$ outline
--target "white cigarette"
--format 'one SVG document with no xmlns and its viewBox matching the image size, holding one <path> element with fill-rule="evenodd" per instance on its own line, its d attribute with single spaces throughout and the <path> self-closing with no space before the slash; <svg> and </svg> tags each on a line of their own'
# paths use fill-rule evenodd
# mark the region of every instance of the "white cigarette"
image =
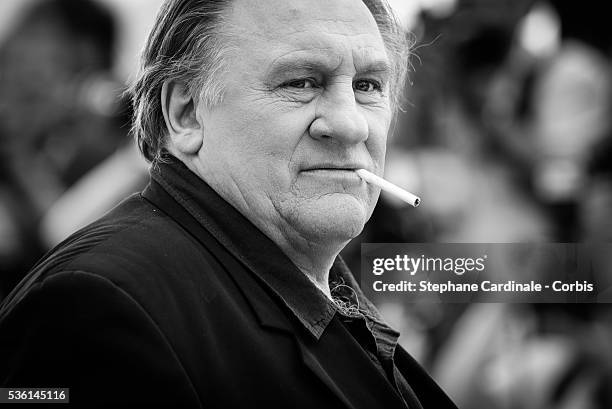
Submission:
<svg viewBox="0 0 612 409">
<path fill-rule="evenodd" d="M 355 171 L 362 179 L 368 183 L 372 184 L 379 187 L 383 190 L 396 196 L 416 208 L 420 203 L 421 199 L 417 196 L 395 185 L 372 173 L 364 169 L 359 169 Z"/>
</svg>

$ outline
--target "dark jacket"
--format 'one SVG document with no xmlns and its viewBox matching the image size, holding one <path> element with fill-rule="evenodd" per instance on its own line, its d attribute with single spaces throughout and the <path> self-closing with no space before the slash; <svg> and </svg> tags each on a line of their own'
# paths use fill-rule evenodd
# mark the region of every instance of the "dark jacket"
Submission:
<svg viewBox="0 0 612 409">
<path fill-rule="evenodd" d="M 71 404 L 84 406 L 117 407 L 156 406 L 202 408 L 266 407 L 299 408 L 405 408 L 399 395 L 332 311 L 315 337 L 257 272 L 282 280 L 304 280 L 304 296 L 317 289 L 301 274 L 290 276 L 297 270 L 264 235 L 202 182 L 197 187 L 209 196 L 204 206 L 177 186 L 154 178 L 143 194 L 134 195 L 98 221 L 75 234 L 47 255 L 4 302 L 0 314 L 0 387 L 69 387 Z M 395 363 L 424 408 L 445 409 L 455 406 L 412 358 L 399 346 L 395 351 Z M 244 234 L 228 233 L 222 228 L 227 219 L 244 227 Z M 271 251 L 276 257 L 261 257 Z M 408 403 L 415 409 L 420 403 Z M 312 321 L 313 328 L 322 323 Z"/>
</svg>

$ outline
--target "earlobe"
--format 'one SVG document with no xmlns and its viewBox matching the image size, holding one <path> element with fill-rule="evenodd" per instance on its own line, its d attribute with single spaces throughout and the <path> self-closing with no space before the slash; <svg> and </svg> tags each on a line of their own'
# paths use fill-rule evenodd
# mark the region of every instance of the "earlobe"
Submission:
<svg viewBox="0 0 612 409">
<path fill-rule="evenodd" d="M 197 154 L 203 144 L 201 128 L 196 115 L 196 106 L 192 97 L 189 93 L 184 84 L 173 80 L 170 80 L 163 83 L 161 94 L 161 100 L 162 110 L 169 137 L 169 147 L 172 150 L 176 149 L 180 154 L 189 155 Z"/>
</svg>

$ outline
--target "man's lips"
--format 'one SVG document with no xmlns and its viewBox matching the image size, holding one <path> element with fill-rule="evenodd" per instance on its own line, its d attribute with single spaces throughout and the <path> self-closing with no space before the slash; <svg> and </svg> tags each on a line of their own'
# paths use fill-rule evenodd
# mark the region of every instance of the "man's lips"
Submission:
<svg viewBox="0 0 612 409">
<path fill-rule="evenodd" d="M 335 165 L 321 165 L 319 166 L 306 168 L 301 171 L 302 174 L 314 177 L 321 178 L 332 181 L 332 180 L 344 184 L 348 183 L 357 185 L 361 184 L 361 179 L 355 171 L 363 167 L 352 165 L 341 166 Z"/>
<path fill-rule="evenodd" d="M 354 171 L 358 169 L 364 169 L 369 170 L 369 167 L 365 165 L 355 163 L 347 164 L 334 164 L 322 163 L 324 164 L 310 165 L 303 168 L 302 171 L 314 171 L 318 170 L 339 171 Z"/>
</svg>

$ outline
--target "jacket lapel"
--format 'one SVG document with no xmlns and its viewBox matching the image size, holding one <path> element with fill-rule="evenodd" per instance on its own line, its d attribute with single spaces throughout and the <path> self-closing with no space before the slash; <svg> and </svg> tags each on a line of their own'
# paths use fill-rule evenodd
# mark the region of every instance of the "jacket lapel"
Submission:
<svg viewBox="0 0 612 409">
<path fill-rule="evenodd" d="M 269 295 L 265 293 L 261 286 L 255 284 L 253 280 L 248 279 L 240 274 L 232 274 L 232 278 L 237 282 L 239 288 L 251 306 L 260 325 L 268 330 L 281 332 L 294 337 L 300 351 L 303 362 L 344 404 L 348 409 L 354 409 L 350 402 L 316 358 L 297 338 L 295 329 L 275 303 L 269 302 Z M 170 216 L 186 230 L 205 246 L 210 247 L 220 247 L 208 231 L 158 185 L 150 184 L 143 193 L 143 197 Z M 245 269 L 237 260 L 225 251 L 216 248 L 214 252 L 222 264 L 231 272 Z"/>
<path fill-rule="evenodd" d="M 378 371 L 370 360 L 346 329 L 335 318 L 318 341 L 305 330 L 300 331 L 293 325 L 277 303 L 270 302 L 271 293 L 266 292 L 263 285 L 258 285 L 254 279 L 258 275 L 254 274 L 249 277 L 234 272 L 248 271 L 249 267 L 244 265 L 223 248 L 211 233 L 157 183 L 152 182 L 141 195 L 167 214 L 206 247 L 211 249 L 221 264 L 225 265 L 232 278 L 251 306 L 260 325 L 268 330 L 277 331 L 293 337 L 299 349 L 304 365 L 327 386 L 334 395 L 349 409 L 376 407 L 397 408 L 404 407 L 397 393 Z M 341 362 L 343 356 L 360 357 L 351 361 Z M 346 354 L 337 353 L 348 348 L 353 349 Z M 374 402 L 374 392 L 378 398 Z"/>
<path fill-rule="evenodd" d="M 398 368 L 417 396 L 419 401 L 424 408 L 451 409 L 457 409 L 457 407 L 439 386 L 430 377 L 417 361 L 402 348 L 398 347 L 396 351 L 395 357 Z"/>
<path fill-rule="evenodd" d="M 158 185 L 152 183 L 143 191 L 143 196 L 157 207 L 166 213 L 207 248 L 211 248 L 222 265 L 226 266 L 229 272 L 245 270 L 245 266 L 241 265 L 237 260 L 224 250 L 211 234 L 201 224 Z M 265 328 L 292 333 L 293 329 L 274 304 L 265 301 L 267 297 L 259 286 L 254 286 L 252 280 L 248 280 L 239 274 L 231 274 L 231 278 L 236 281 L 240 290 L 251 305 L 260 325 Z"/>
<path fill-rule="evenodd" d="M 303 344 L 298 342 L 302 356 L 303 362 L 344 404 L 347 408 L 354 409 L 354 407 L 345 395 L 317 359 Z"/>
<path fill-rule="evenodd" d="M 380 371 L 338 318 L 334 318 L 330 323 L 321 337 L 318 341 L 302 338 L 299 342 L 303 363 L 343 401 L 348 408 L 398 408 L 407 409 L 399 394 Z"/>
</svg>

